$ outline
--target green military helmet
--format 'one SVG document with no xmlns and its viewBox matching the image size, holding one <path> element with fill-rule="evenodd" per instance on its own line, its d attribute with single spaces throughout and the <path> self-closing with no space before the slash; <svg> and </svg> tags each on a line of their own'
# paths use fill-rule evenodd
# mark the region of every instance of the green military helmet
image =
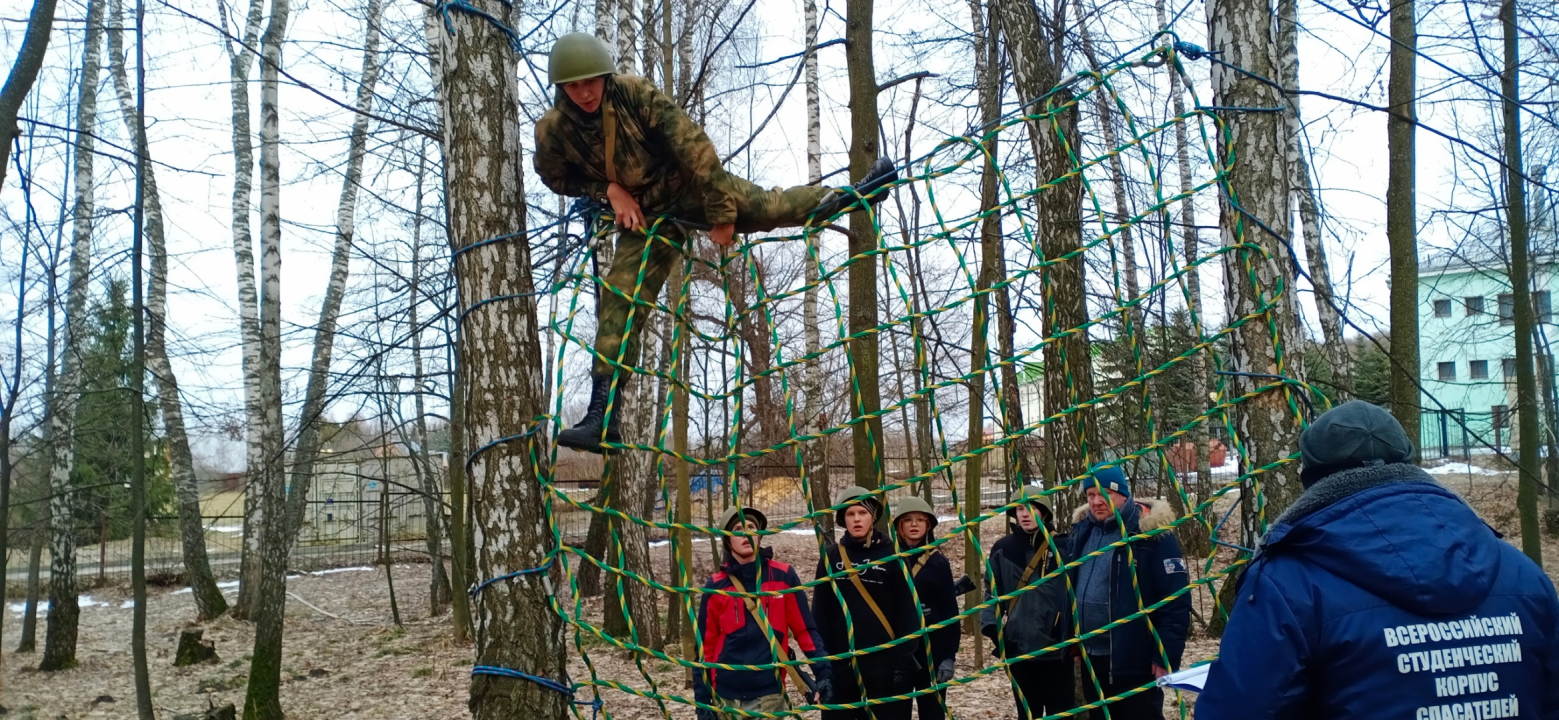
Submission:
<svg viewBox="0 0 1559 720">
<path fill-rule="evenodd" d="M 1047 524 L 1053 520 L 1053 512 L 1049 505 L 1041 486 L 1033 485 L 1023 485 L 1013 491 L 1008 503 L 1025 503 L 1038 508 L 1042 519 Z M 1015 518 L 1016 507 L 1008 509 L 1008 515 Z"/>
<path fill-rule="evenodd" d="M 756 522 L 760 531 L 767 528 L 767 518 L 762 512 L 750 507 L 738 505 L 732 505 L 723 512 L 716 527 L 722 530 L 729 530 L 740 514 L 746 519 Z"/>
<path fill-rule="evenodd" d="M 570 33 L 559 38 L 554 44 L 549 56 L 548 66 L 549 82 L 554 85 L 560 85 L 576 81 L 614 73 L 616 70 L 611 51 L 603 41 L 591 34 L 583 33 Z"/>
<path fill-rule="evenodd" d="M 896 525 L 906 514 L 917 512 L 924 514 L 928 517 L 930 529 L 934 530 L 938 523 L 938 519 L 932 507 L 924 500 L 916 496 L 910 496 L 897 502 L 893 521 Z"/>
<path fill-rule="evenodd" d="M 881 498 L 865 488 L 858 486 L 853 486 L 843 491 L 836 499 L 836 503 L 845 503 L 835 512 L 835 523 L 841 526 L 845 525 L 845 511 L 852 505 L 859 504 L 865 506 L 872 514 L 874 521 L 883 515 L 883 504 Z"/>
</svg>

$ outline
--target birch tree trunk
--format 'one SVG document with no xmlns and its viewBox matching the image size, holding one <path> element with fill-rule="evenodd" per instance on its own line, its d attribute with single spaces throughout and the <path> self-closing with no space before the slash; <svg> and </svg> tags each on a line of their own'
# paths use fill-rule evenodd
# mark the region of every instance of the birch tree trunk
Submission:
<svg viewBox="0 0 1559 720">
<path fill-rule="evenodd" d="M 1193 266 L 1200 255 L 1199 234 L 1197 229 L 1188 133 L 1186 122 L 1177 122 L 1175 126 L 1175 141 L 1180 193 L 1186 197 L 1180 203 L 1180 219 L 1182 242 L 1182 260 L 1186 268 L 1183 276 L 1185 299 L 1198 342 L 1204 338 L 1200 281 L 1200 268 Z M 1199 502 L 1207 500 L 1211 493 L 1209 436 L 1206 429 L 1208 422 L 1197 425 L 1186 437 L 1194 446 L 1197 466 L 1196 497 Z M 1200 406 L 1208 396 L 1208 375 L 1205 353 L 1192 354 L 1189 361 L 1193 392 Z M 1175 117 L 1183 117 L 1186 111 L 1180 74 L 1170 70 L 1170 91 Z M 1167 26 L 1165 0 L 1157 0 L 1156 6 L 1160 27 Z"/>
<path fill-rule="evenodd" d="M 227 46 L 230 63 L 230 89 L 234 167 L 234 188 L 231 207 L 236 279 L 238 290 L 246 436 L 246 485 L 255 479 L 255 474 L 263 464 L 263 449 L 261 442 L 262 415 L 260 409 L 261 338 L 251 230 L 253 168 L 254 164 L 249 91 L 249 79 L 263 14 L 264 0 L 249 0 L 241 46 Z M 230 612 L 236 619 L 249 620 L 254 594 L 258 590 L 259 524 L 256 514 L 258 495 L 246 487 L 238 595 Z"/>
<path fill-rule="evenodd" d="M 617 0 L 616 4 L 617 24 L 616 36 L 617 48 L 617 70 L 619 74 L 637 74 L 635 51 L 635 45 L 636 6 L 634 0 Z"/>
<path fill-rule="evenodd" d="M 1263 248 L 1274 260 L 1266 261 L 1255 250 L 1242 250 L 1224 255 L 1225 285 L 1231 321 L 1257 312 L 1265 302 L 1276 301 L 1268 314 L 1245 323 L 1234 335 L 1230 355 L 1235 372 L 1304 377 L 1292 277 L 1279 277 L 1289 255 L 1282 242 L 1259 229 L 1252 220 L 1235 209 L 1227 196 L 1220 196 L 1220 226 L 1224 246 L 1246 243 Z M 1211 46 L 1227 63 L 1245 70 L 1244 74 L 1216 64 L 1211 70 L 1216 105 L 1260 108 L 1281 106 L 1285 100 L 1277 89 L 1250 76 L 1271 77 L 1277 72 L 1272 9 L 1268 0 L 1215 0 L 1207 6 Z M 1282 119 L 1275 113 L 1249 112 L 1229 115 L 1229 140 L 1220 134 L 1218 158 L 1240 158 L 1228 170 L 1230 192 L 1243 208 L 1284 238 L 1288 235 L 1288 179 L 1284 162 L 1284 132 Z M 1297 449 L 1299 427 L 1291 412 L 1289 390 L 1279 388 L 1238 404 L 1234 412 L 1235 425 L 1243 446 L 1242 460 L 1246 471 L 1285 459 Z M 1285 509 L 1300 492 L 1296 462 L 1259 476 L 1269 518 Z M 1238 397 L 1272 382 L 1269 378 L 1232 376 L 1225 397 Z M 1246 514 L 1246 540 L 1257 534 L 1255 513 Z M 1282 297 L 1271 297 L 1281 282 L 1289 289 Z"/>
<path fill-rule="evenodd" d="M 518 113 L 517 62 L 504 37 L 480 19 L 457 13 L 452 19 L 456 32 L 440 41 L 442 109 L 452 247 L 459 249 L 525 228 L 522 145 Z M 523 237 L 461 253 L 454 262 L 461 307 L 498 295 L 518 295 L 513 299 L 487 304 L 468 316 L 461 335 L 460 362 L 466 375 L 465 426 L 468 444 L 479 447 L 494 439 L 524 433 L 545 410 L 538 330 L 529 244 Z M 531 457 L 550 457 L 543 433 L 537 432 L 491 447 L 471 460 L 469 479 L 475 514 L 476 580 L 547 565 L 554 551 L 543 511 L 544 493 Z M 511 668 L 556 681 L 565 681 L 563 623 L 548 605 L 558 570 L 553 568 L 487 585 L 476 601 L 476 663 Z M 562 720 L 569 710 L 571 697 L 533 682 L 480 674 L 472 678 L 470 706 L 475 720 L 522 718 Z M 520 10 L 487 0 L 478 0 L 475 5 L 508 23 Z"/>
<path fill-rule="evenodd" d="M 809 185 L 822 182 L 820 100 L 817 52 L 819 27 L 816 0 L 803 0 L 807 54 L 804 60 L 807 122 L 807 160 Z M 805 351 L 810 356 L 820 353 L 822 346 L 818 314 L 818 284 L 820 277 L 818 265 L 822 251 L 819 232 L 807 232 L 804 268 L 803 316 Z M 821 438 L 805 444 L 803 450 L 812 508 L 825 508 L 831 505 L 830 477 L 826 449 L 828 438 Z M 820 432 L 824 425 L 822 421 L 824 384 L 821 361 L 815 358 L 807 363 L 804 370 L 804 388 L 803 433 L 810 434 Z M 830 512 L 814 520 L 824 537 L 832 539 L 834 535 L 833 518 Z"/>
<path fill-rule="evenodd" d="M 597 37 L 605 42 L 610 46 L 614 44 L 615 38 L 615 4 L 614 0 L 596 0 L 595 7 L 596 12 L 595 25 L 595 33 Z M 626 3 L 632 0 L 621 0 Z"/>
<path fill-rule="evenodd" d="M 68 275 L 65 328 L 58 386 L 50 401 L 53 407 L 47 450 L 49 456 L 51 551 L 48 612 L 46 618 L 45 649 L 38 668 L 44 672 L 75 667 L 79 611 L 75 556 L 76 546 L 75 514 L 77 498 L 72 477 L 76 412 L 81 383 L 80 350 L 86 331 L 86 309 L 92 258 L 93 217 L 95 213 L 94 172 L 97 94 L 101 67 L 103 0 L 88 1 L 82 71 L 78 87 L 77 124 L 74 145 L 74 206 L 72 210 L 72 256 Z"/>
<path fill-rule="evenodd" d="M 145 230 L 151 263 L 147 310 L 146 361 L 157 381 L 159 402 L 168 443 L 171 477 L 177 495 L 181 546 L 185 570 L 196 605 L 198 622 L 213 619 L 227 611 L 227 603 L 216 583 L 209 563 L 192 453 L 184 422 L 180 390 L 166 351 L 166 307 L 168 265 L 162 208 L 154 168 L 149 162 L 144 169 Z M 123 38 L 122 0 L 111 0 L 110 14 L 113 19 L 107 29 L 111 72 L 127 134 L 133 138 L 137 132 L 137 113 L 134 95 L 128 77 Z"/>
<path fill-rule="evenodd" d="M 288 548 L 297 542 L 320 448 L 320 420 L 325 410 L 336 327 L 350 269 L 350 257 L 355 234 L 355 212 L 366 150 L 369 122 L 380 65 L 378 51 L 383 0 L 368 0 L 362 65 L 355 103 L 357 110 L 350 135 L 347 165 L 337 210 L 337 226 L 328 282 L 316 326 L 312 357 L 293 460 L 286 506 Z M 430 514 L 429 523 L 436 518 Z"/>
<path fill-rule="evenodd" d="M 0 143 L 0 187 L 4 183 L 10 164 L 11 141 L 19 132 L 17 122 L 20 109 L 43 65 L 55 15 L 56 0 L 36 0 L 30 12 L 23 41 L 4 85 L 0 90 L 0 137 L 6 140 Z"/>
<path fill-rule="evenodd" d="M 1044 95 L 1059 83 L 1059 71 L 1053 58 L 1058 49 L 1044 40 L 1043 25 L 1034 4 L 1014 0 L 995 0 L 1001 33 L 1005 39 L 1018 94 L 1026 103 Z M 1091 345 L 1084 331 L 1047 343 L 1043 352 L 1045 413 L 1052 415 L 1093 396 Z M 1037 232 L 1043 257 L 1050 262 L 1080 248 L 1082 184 L 1075 179 L 1057 185 L 1036 198 Z M 1098 435 L 1094 412 L 1084 409 L 1050 425 L 1044 437 L 1048 483 L 1064 482 L 1085 473 L 1091 458 L 1090 445 Z M 1078 327 L 1088 322 L 1082 257 L 1049 265 L 1042 275 L 1047 309 L 1043 332 L 1047 338 Z M 1037 180 L 1044 184 L 1064 175 L 1072 169 L 1067 147 L 1078 147 L 1077 112 L 1071 107 L 1046 121 L 1030 119 L 1026 122 L 1036 162 Z M 1026 108 L 1029 113 L 1040 113 L 1072 103 L 1072 93 L 1064 90 L 1051 95 L 1043 106 Z M 1081 499 L 1081 490 L 1076 491 L 1064 506 L 1074 505 Z M 1065 527 L 1070 519 L 1063 514 L 1056 519 Z"/>
<path fill-rule="evenodd" d="M 879 155 L 877 87 L 873 58 L 874 0 L 846 0 L 846 58 L 848 69 L 851 124 L 850 175 L 852 183 L 864 178 Z M 859 259 L 849 267 L 848 330 L 853 335 L 871 330 L 878 325 L 878 308 L 875 258 L 859 258 L 877 247 L 877 234 L 870 215 L 863 209 L 850 214 L 849 256 Z M 851 416 L 858 418 L 872 416 L 881 409 L 878 361 L 879 333 L 870 333 L 850 341 L 849 350 L 852 363 Z M 882 479 L 883 435 L 881 417 L 873 417 L 852 426 L 854 478 L 857 486 L 870 489 L 879 487 Z"/>
<path fill-rule="evenodd" d="M 1353 393 L 1351 358 L 1343 338 L 1342 325 L 1328 266 L 1327 254 L 1321 233 L 1319 210 L 1308 160 L 1301 146 L 1302 124 L 1298 92 L 1300 85 L 1299 73 L 1297 0 L 1277 0 L 1279 18 L 1277 36 L 1281 73 L 1280 83 L 1287 89 L 1288 112 L 1284 113 L 1289 191 L 1297 203 L 1307 260 L 1308 272 L 1314 292 L 1318 320 L 1322 333 L 1323 351 L 1332 369 L 1334 387 L 1340 403 L 1350 399 Z"/>
<path fill-rule="evenodd" d="M 261 466 L 250 470 L 250 493 L 256 497 L 254 516 L 259 526 L 258 584 L 251 612 L 256 628 L 243 717 L 247 720 L 281 720 L 283 714 L 279 699 L 285 606 L 285 571 L 291 540 L 287 532 L 280 369 L 281 228 L 279 154 L 279 77 L 291 0 L 272 0 L 270 16 L 261 43 L 261 234 L 260 299 L 261 365 L 259 376 Z"/>
</svg>

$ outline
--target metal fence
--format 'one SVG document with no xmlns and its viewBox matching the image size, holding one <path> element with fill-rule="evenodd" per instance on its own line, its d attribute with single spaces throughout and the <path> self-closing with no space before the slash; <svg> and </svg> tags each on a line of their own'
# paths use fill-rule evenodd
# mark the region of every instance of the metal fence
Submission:
<svg viewBox="0 0 1559 720">
<path fill-rule="evenodd" d="M 304 571 L 381 562 L 386 544 L 397 559 L 426 557 L 426 512 L 421 493 L 394 491 L 345 499 L 310 501 L 304 510 L 304 525 L 289 562 L 290 570 Z M 145 549 L 145 568 L 151 582 L 179 582 L 184 571 L 181 541 L 177 516 L 150 516 Z M 84 586 L 129 580 L 132 542 L 127 538 L 78 544 L 76 555 L 77 574 Z M 208 559 L 217 577 L 236 577 L 242 552 L 243 518 L 240 514 L 202 516 Z M 27 582 L 35 529 L 18 527 L 9 545 L 5 576 L 8 586 Z M 81 526 L 77 538 L 101 538 L 107 535 L 102 525 Z M 47 580 L 51 561 L 46 537 L 40 555 L 40 578 Z"/>
<path fill-rule="evenodd" d="M 1420 453 L 1423 460 L 1454 459 L 1468 461 L 1475 456 L 1494 455 L 1497 448 L 1500 453 L 1511 453 L 1514 419 L 1509 412 L 1470 412 L 1463 410 L 1425 410 L 1421 412 L 1420 429 Z"/>
</svg>

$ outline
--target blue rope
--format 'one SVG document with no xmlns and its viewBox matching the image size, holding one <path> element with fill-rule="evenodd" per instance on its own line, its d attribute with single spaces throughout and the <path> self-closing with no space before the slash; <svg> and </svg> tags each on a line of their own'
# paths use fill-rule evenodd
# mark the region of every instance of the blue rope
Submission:
<svg viewBox="0 0 1559 720">
<path fill-rule="evenodd" d="M 486 580 L 472 588 L 469 592 L 470 596 L 474 598 L 486 588 L 496 583 L 514 578 L 546 571 L 554 564 L 555 554 L 549 554 L 548 558 L 542 565 L 508 573 Z"/>
<path fill-rule="evenodd" d="M 597 717 L 603 706 L 603 701 L 599 698 L 587 701 L 573 700 L 577 695 L 575 687 L 552 679 L 529 674 L 521 671 L 501 667 L 482 665 L 473 666 L 472 673 L 473 677 L 483 675 L 525 680 L 533 682 L 546 688 L 569 696 L 574 705 L 590 706 L 592 710 L 592 718 Z"/>
<path fill-rule="evenodd" d="M 507 36 L 511 48 L 515 53 L 523 54 L 523 48 L 521 37 L 511 28 L 498 18 L 470 4 L 464 0 L 445 0 L 436 6 L 441 15 L 447 32 L 451 35 L 456 34 L 449 14 L 451 10 L 457 10 L 483 19 L 500 30 Z M 513 7 L 509 2 L 503 2 L 507 6 Z"/>
</svg>

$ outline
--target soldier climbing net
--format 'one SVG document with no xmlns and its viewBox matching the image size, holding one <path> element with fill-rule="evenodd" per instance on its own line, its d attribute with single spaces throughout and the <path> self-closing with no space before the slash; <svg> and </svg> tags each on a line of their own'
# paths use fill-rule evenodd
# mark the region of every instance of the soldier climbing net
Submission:
<svg viewBox="0 0 1559 720">
<path fill-rule="evenodd" d="M 592 316 L 591 293 L 617 293 L 632 303 L 628 327 L 668 339 L 655 365 L 629 366 L 612 357 L 620 382 L 634 376 L 633 402 L 612 402 L 624 415 L 624 441 L 601 470 L 599 499 L 583 500 L 559 484 L 557 448 L 539 465 L 556 563 L 570 590 L 552 597 L 552 608 L 572 630 L 572 643 L 588 680 L 558 681 L 501 668 L 479 667 L 474 672 L 528 679 L 575 697 L 574 713 L 613 716 L 614 700 L 670 718 L 696 706 L 736 717 L 795 717 L 820 709 L 859 708 L 952 689 L 946 702 L 956 717 L 960 688 L 1003 672 L 1010 663 L 1077 646 L 1084 640 L 1144 616 L 1162 653 L 1153 614 L 1180 594 L 1196 595 L 1203 622 L 1225 616 L 1217 591 L 1252 552 L 1224 524 L 1241 504 L 1259 527 L 1263 477 L 1298 456 L 1212 478 L 1185 473 L 1183 442 L 1212 430 L 1236 458 L 1246 457 L 1233 421 L 1242 405 L 1271 393 L 1298 424 L 1308 388 L 1284 377 L 1284 348 L 1278 343 L 1274 374 L 1244 391 L 1232 390 L 1223 349 L 1246 323 L 1274 325 L 1272 311 L 1292 288 L 1262 287 L 1255 310 L 1211 328 L 1193 302 L 1193 275 L 1209 263 L 1256 277 L 1250 266 L 1274 261 L 1247 237 L 1261 221 L 1241 215 L 1232 242 L 1187 251 L 1177 222 L 1179 204 L 1221 197 L 1236 207 L 1227 172 L 1237 158 L 1220 156 L 1215 138 L 1230 131 L 1219 111 L 1201 102 L 1181 60 L 1206 56 L 1192 44 L 1154 39 L 1153 48 L 1098 72 L 1082 72 L 1000 122 L 945 141 L 904 169 L 897 199 L 875 210 L 872 248 L 840 258 L 817 239 L 830 219 L 817 218 L 799 233 L 745 240 L 713 260 L 667 237 L 670 218 L 653 219 L 637 283 L 642 285 L 652 243 L 670 243 L 681 259 L 663 298 L 610 287 L 590 267 L 610 263 L 610 218 L 588 218 L 586 237 L 554 280 L 549 328 L 563 340 L 552 359 L 552 432 L 562 429 L 566 370 L 597 356 L 581 318 Z M 925 546 L 901 552 L 884 563 L 962 544 L 991 574 L 981 527 L 1004 522 L 1010 488 L 1041 479 L 1060 520 L 1079 504 L 1091 467 L 1124 466 L 1143 495 L 1151 478 L 1178 513 L 1173 521 L 1072 561 L 1006 595 L 981 597 L 948 621 L 920 627 L 878 647 L 829 648 L 826 659 L 780 658 L 752 666 L 705 662 L 701 635 L 691 657 L 648 646 L 629 597 L 652 592 L 694 629 L 700 597 L 712 593 L 749 599 L 815 591 L 827 578 L 786 590 L 705 590 L 688 535 L 719 545 L 721 536 L 812 532 L 820 552 L 833 542 L 817 522 L 838 510 L 817 486 L 815 446 L 841 434 L 888 432 L 873 422 L 907 417 L 915 410 L 920 456 L 893 464 L 880 437 L 869 437 L 877 493 L 889 508 L 901 494 L 935 486 L 957 518 Z M 1185 537 L 1200 556 L 1185 590 L 1155 603 L 1138 598 L 1136 613 L 1019 658 L 972 658 L 979 668 L 905 695 L 840 704 L 793 704 L 781 713 L 699 704 L 682 689 L 688 670 L 775 670 L 833 660 L 864 659 L 1052 583 L 1070 583 L 1068 573 L 1111 549 L 1123 548 L 1132 564 L 1132 547 L 1169 531 Z M 878 410 L 819 425 L 804 401 L 805 375 L 814 362 L 844 374 L 852 397 L 861 397 L 856 347 L 865 342 L 904 343 L 915 367 Z M 789 466 L 806 508 L 760 532 L 725 531 L 677 514 L 689 473 L 718 483 L 710 498 L 749 505 L 764 464 Z M 1026 187 L 988 152 L 989 141 L 1028 128 L 1054 133 L 1069 158 L 1069 171 Z M 1074 248 L 1058 254 L 1044 244 L 1033 204 L 1066 183 L 1081 184 L 1083 229 Z M 1162 70 L 1180 75 L 1192 109 L 1155 119 L 1129 111 L 1121 79 Z M 878 263 L 884 275 L 879 305 L 888 317 L 868 330 L 851 332 L 841 288 L 853 265 Z M 1125 141 L 1093 151 L 1061 131 L 1063 115 L 1106 105 L 1124 121 Z M 992 329 L 985 306 L 1005 289 L 1017 322 L 1037 321 L 1006 348 L 947 339 Z M 578 581 L 584 568 L 595 567 L 615 591 L 628 632 L 612 634 L 589 610 Z M 1088 316 L 1075 323 L 1056 311 L 1055 274 L 1067 265 L 1088 269 Z M 967 249 L 988 217 L 997 220 L 1014 267 L 994 278 Z M 1012 423 L 1003 377 L 1047 377 L 1037 416 Z M 817 348 L 798 351 L 798 312 L 810 291 L 831 318 L 832 333 Z M 671 547 L 676 568 L 666 579 L 635 563 L 650 533 L 685 534 Z M 605 553 L 568 544 L 563 518 L 604 516 L 609 534 Z M 1191 176 L 1174 192 L 1164 182 L 1177 130 L 1196 139 Z M 998 500 L 964 493 L 969 467 L 1002 456 Z M 688 421 L 677 388 L 703 409 L 703 452 L 692 452 L 676 437 Z M 629 651 L 638 678 L 606 677 L 590 650 L 604 647 Z M 780 252 L 802 253 L 816 280 L 764 273 L 765 258 Z M 753 418 L 756 393 L 777 384 L 784 437 L 761 431 L 776 418 Z M 630 473 L 646 474 L 659 498 L 609 500 Z M 999 197 L 986 207 L 969 194 L 987 163 L 999 171 Z M 900 221 L 895 232 L 885 216 L 907 197 L 928 207 L 931 222 Z M 973 413 L 1002 419 L 996 430 L 961 434 L 943 420 Z M 1134 211 L 1124 214 L 1105 209 L 1117 192 L 1123 167 L 1135 183 Z M 1121 270 L 1128 241 L 1145 249 L 1146 288 Z M 703 358 L 732 358 L 726 373 L 688 371 L 695 342 Z M 1211 377 L 1211 399 L 1185 395 L 1194 367 Z M 1144 687 L 1046 717 L 1073 717 L 1149 688 Z M 1099 693 L 1102 671 L 1082 652 L 1083 681 Z M 970 400 L 970 385 L 993 390 Z M 721 290 L 693 292 L 696 282 Z M 1184 664 L 1207 659 L 1188 652 Z"/>
</svg>

